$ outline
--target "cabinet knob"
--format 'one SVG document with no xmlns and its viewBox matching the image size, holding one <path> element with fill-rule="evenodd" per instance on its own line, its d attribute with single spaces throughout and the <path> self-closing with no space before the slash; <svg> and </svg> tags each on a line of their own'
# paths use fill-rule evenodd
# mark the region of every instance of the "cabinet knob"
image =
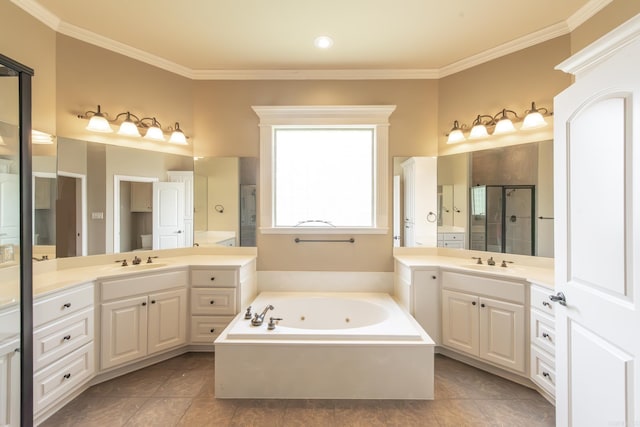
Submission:
<svg viewBox="0 0 640 427">
<path fill-rule="evenodd" d="M 69 379 L 71 377 L 71 373 L 66 373 L 68 374 L 63 375 L 64 380 L 65 379 Z"/>
<path fill-rule="evenodd" d="M 432 275 L 432 279 L 435 280 L 437 277 L 438 276 Z"/>
<path fill-rule="evenodd" d="M 63 337 L 63 341 L 69 341 L 71 339 L 71 335 L 67 335 Z"/>
<path fill-rule="evenodd" d="M 155 304 L 156 302 L 156 300 L 152 300 L 151 303 L 151 304 Z"/>
<path fill-rule="evenodd" d="M 549 302 L 545 301 L 543 301 L 542 304 L 543 306 L 551 308 L 551 304 Z"/>
<path fill-rule="evenodd" d="M 472 301 L 472 305 L 475 306 L 477 304 L 476 301 Z"/>
<path fill-rule="evenodd" d="M 551 376 L 550 373 L 549 373 L 545 371 L 542 373 L 543 377 L 544 377 L 550 380 L 551 380 Z"/>
<path fill-rule="evenodd" d="M 482 302 L 481 307 L 484 308 L 485 306 L 484 302 L 483 304 Z"/>
<path fill-rule="evenodd" d="M 68 303 L 63 304 L 62 308 L 65 309 L 65 308 L 69 308 L 71 307 L 71 303 L 68 302 Z"/>
<path fill-rule="evenodd" d="M 215 277 L 211 277 L 210 280 L 213 281 L 215 280 Z"/>
<path fill-rule="evenodd" d="M 146 302 L 142 302 L 141 304 L 142 306 L 146 306 L 148 304 Z"/>
<path fill-rule="evenodd" d="M 545 332 L 543 334 L 542 332 L 542 337 L 546 339 L 551 340 L 551 338 L 549 334 Z"/>
<path fill-rule="evenodd" d="M 215 304 L 215 300 L 211 300 L 210 303 L 211 305 Z"/>
<path fill-rule="evenodd" d="M 209 330 L 211 331 L 209 332 L 214 333 L 215 332 L 215 328 L 213 328 Z"/>
</svg>

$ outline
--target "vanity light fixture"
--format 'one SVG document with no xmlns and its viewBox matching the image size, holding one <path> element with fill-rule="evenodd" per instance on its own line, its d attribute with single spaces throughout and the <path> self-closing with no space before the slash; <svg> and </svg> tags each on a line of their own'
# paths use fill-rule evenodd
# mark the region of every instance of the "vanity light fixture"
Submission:
<svg viewBox="0 0 640 427">
<path fill-rule="evenodd" d="M 53 144 L 54 142 L 55 137 L 53 135 L 40 131 L 36 130 L 32 130 L 31 134 L 32 140 L 32 144 L 47 145 Z"/>
<path fill-rule="evenodd" d="M 467 139 L 480 139 L 488 137 L 491 135 L 501 135 L 517 131 L 514 123 L 522 122 L 520 129 L 524 131 L 544 127 L 547 123 L 544 117 L 554 114 L 546 108 L 537 108 L 535 102 L 531 102 L 531 109 L 525 111 L 522 119 L 515 111 L 507 109 L 503 109 L 495 115 L 477 115 L 472 124 L 468 137 L 464 137 L 467 127 L 465 124 L 460 125 L 459 121 L 455 120 L 452 129 L 444 136 L 447 136 L 447 144 L 459 143 Z"/>
<path fill-rule="evenodd" d="M 102 113 L 100 105 L 97 105 L 97 111 L 87 111 L 84 116 L 90 119 L 86 129 L 94 132 L 109 133 L 114 132 L 110 125 L 104 113 Z"/>
<path fill-rule="evenodd" d="M 144 132 L 144 139 L 165 142 L 166 140 L 165 133 L 170 133 L 169 142 L 178 145 L 187 145 L 187 136 L 185 135 L 178 122 L 175 122 L 175 126 L 164 129 L 156 117 L 148 117 L 140 118 L 129 111 L 124 112 L 117 114 L 113 120 L 108 120 L 108 113 L 103 113 L 99 104 L 96 111 L 88 111 L 76 117 L 83 119 L 89 119 L 89 123 L 85 129 L 96 132 L 108 133 L 113 131 L 112 125 L 119 125 L 118 130 L 116 134 L 129 137 L 141 137 Z"/>
<path fill-rule="evenodd" d="M 545 108 L 536 108 L 535 102 L 531 102 L 531 109 L 525 112 L 526 115 L 523 122 L 522 128 L 523 130 L 534 129 L 546 126 L 547 124 L 544 118 L 543 114 L 550 115 L 549 111 Z"/>
<path fill-rule="evenodd" d="M 327 49 L 333 46 L 333 40 L 331 37 L 327 36 L 319 36 L 314 40 L 314 44 L 317 48 L 322 49 Z"/>
</svg>

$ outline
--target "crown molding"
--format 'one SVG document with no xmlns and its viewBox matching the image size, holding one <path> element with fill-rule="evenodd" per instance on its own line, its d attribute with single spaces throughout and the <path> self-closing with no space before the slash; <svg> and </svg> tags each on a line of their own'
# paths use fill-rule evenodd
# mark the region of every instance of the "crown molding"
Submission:
<svg viewBox="0 0 640 427">
<path fill-rule="evenodd" d="M 331 69 L 327 70 L 317 69 L 297 70 L 293 69 L 273 70 L 197 70 L 189 68 L 155 55 L 63 21 L 44 7 L 36 0 L 10 0 L 14 4 L 55 31 L 79 40 L 123 55 L 178 75 L 195 80 L 375 80 L 398 79 L 438 79 L 464 70 L 569 33 L 582 24 L 609 4 L 613 0 L 591 0 L 565 21 L 546 28 L 437 69 Z"/>
<path fill-rule="evenodd" d="M 591 0 L 566 20 L 566 22 L 570 31 L 574 30 L 585 22 L 605 7 L 610 4 L 613 0 Z"/>
<path fill-rule="evenodd" d="M 470 68 L 515 52 L 569 33 L 569 29 L 567 24 L 562 22 L 511 41 L 443 67 L 439 69 L 439 77 L 443 77 L 463 71 Z"/>
<path fill-rule="evenodd" d="M 436 69 L 333 69 L 321 70 L 323 69 L 289 70 L 285 69 L 283 70 L 196 70 L 192 72 L 192 78 L 196 80 L 376 80 L 399 79 L 437 79 L 440 72 Z"/>
<path fill-rule="evenodd" d="M 640 38 L 640 14 L 630 19 L 615 29 L 600 38 L 575 54 L 555 67 L 558 70 L 575 75 L 578 77 L 594 67 L 596 65 L 604 61 L 618 51 L 631 43 L 638 41 Z"/>
</svg>

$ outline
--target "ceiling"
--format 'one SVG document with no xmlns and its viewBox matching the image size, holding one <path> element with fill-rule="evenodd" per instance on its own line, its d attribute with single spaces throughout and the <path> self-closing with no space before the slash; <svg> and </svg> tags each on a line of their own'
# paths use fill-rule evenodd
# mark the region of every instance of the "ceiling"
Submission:
<svg viewBox="0 0 640 427">
<path fill-rule="evenodd" d="M 192 78 L 209 78 L 239 76 L 311 75 L 341 71 L 346 76 L 352 71 L 361 76 L 440 77 L 569 32 L 608 4 L 612 0 L 538 0 L 534 1 L 474 0 L 221 0 L 95 0 L 73 1 L 47 0 L 11 0 L 17 5 L 59 32 L 127 55 Z M 335 41 L 332 48 L 323 51 L 314 47 L 313 40 L 320 35 L 328 35 Z"/>
</svg>

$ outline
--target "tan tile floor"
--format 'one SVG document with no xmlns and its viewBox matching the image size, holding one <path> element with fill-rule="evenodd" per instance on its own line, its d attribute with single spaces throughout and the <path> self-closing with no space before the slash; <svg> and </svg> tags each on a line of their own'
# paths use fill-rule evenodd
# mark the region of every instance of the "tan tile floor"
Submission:
<svg viewBox="0 0 640 427">
<path fill-rule="evenodd" d="M 217 400 L 214 396 L 214 353 L 188 353 L 90 388 L 41 425 L 45 427 L 62 426 L 147 426 L 151 427 L 170 426 L 332 426 L 546 426 L 555 426 L 555 409 L 534 391 L 442 356 L 436 356 L 435 401 L 328 400 L 259 400 L 247 399 Z"/>
</svg>

